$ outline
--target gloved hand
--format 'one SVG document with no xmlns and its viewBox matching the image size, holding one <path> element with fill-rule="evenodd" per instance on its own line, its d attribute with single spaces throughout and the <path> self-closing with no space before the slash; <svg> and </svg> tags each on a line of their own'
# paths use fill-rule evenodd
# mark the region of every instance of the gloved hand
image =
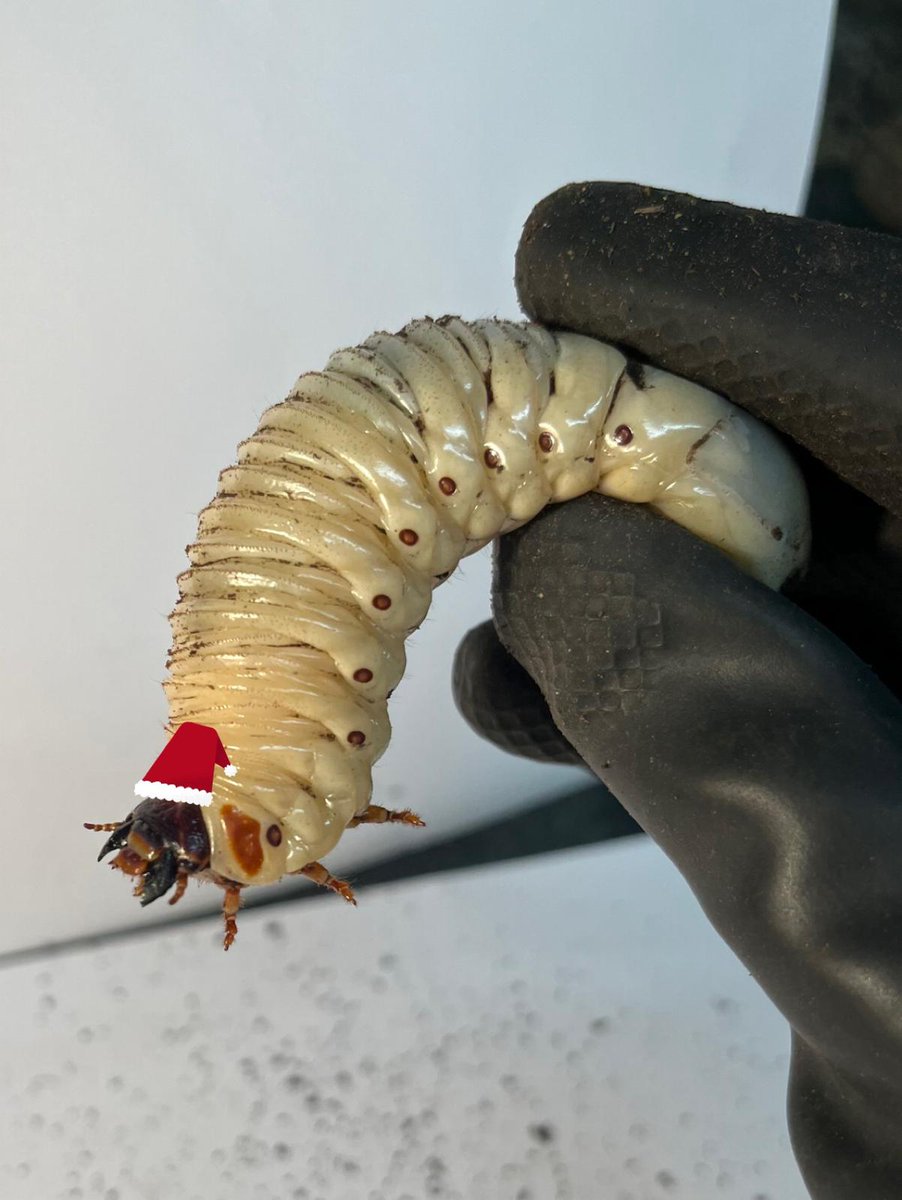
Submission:
<svg viewBox="0 0 902 1200">
<path fill-rule="evenodd" d="M 793 1026 L 788 1116 L 793 1146 L 815 1200 L 898 1200 L 902 1195 L 902 706 L 902 425 L 902 242 L 887 236 L 732 207 L 631 185 L 591 184 L 566 187 L 536 206 L 517 249 L 517 288 L 523 308 L 532 320 L 614 341 L 632 355 L 719 391 L 799 442 L 812 500 L 814 547 L 811 568 L 788 597 L 751 580 L 715 550 L 646 508 L 591 495 L 553 508 L 497 545 L 493 623 L 472 632 L 457 653 L 454 688 L 465 717 L 495 743 L 538 758 L 583 760 L 683 872 L 709 918 Z"/>
</svg>

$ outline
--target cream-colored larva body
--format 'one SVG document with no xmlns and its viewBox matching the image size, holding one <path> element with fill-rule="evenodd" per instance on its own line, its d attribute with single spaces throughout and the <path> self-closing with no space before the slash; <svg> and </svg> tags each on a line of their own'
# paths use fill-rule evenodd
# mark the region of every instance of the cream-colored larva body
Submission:
<svg viewBox="0 0 902 1200">
<path fill-rule="evenodd" d="M 215 780 L 213 804 L 204 810 L 214 873 L 243 884 L 267 884 L 322 858 L 371 799 L 371 769 L 391 736 L 386 701 L 405 670 L 404 641 L 427 614 L 433 588 L 468 554 L 535 516 L 546 505 L 593 491 L 650 505 L 724 551 L 753 576 L 775 588 L 805 563 L 809 546 L 808 500 L 800 474 L 782 444 L 768 429 L 718 395 L 649 367 L 636 376 L 619 350 L 587 337 L 521 324 L 446 318 L 413 322 L 398 334 L 376 334 L 361 346 L 334 354 L 322 373 L 303 374 L 287 399 L 264 412 L 255 435 L 239 445 L 237 465 L 222 472 L 217 496 L 200 516 L 197 542 L 187 548 L 191 566 L 179 579 L 181 597 L 170 618 L 174 639 L 165 686 L 170 705 L 170 732 L 187 720 L 215 727 L 239 773 Z M 222 819 L 227 804 L 282 837 L 277 846 L 261 836 L 262 862 L 236 852 L 235 827 Z"/>
</svg>

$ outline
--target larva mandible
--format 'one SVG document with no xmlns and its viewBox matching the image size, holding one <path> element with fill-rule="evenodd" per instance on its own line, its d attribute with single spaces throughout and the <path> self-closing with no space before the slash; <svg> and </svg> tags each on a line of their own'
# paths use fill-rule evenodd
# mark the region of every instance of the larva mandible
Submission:
<svg viewBox="0 0 902 1200">
<path fill-rule="evenodd" d="M 417 816 L 371 805 L 371 769 L 390 739 L 387 701 L 405 669 L 404 641 L 427 614 L 432 591 L 469 554 L 555 503 L 595 490 L 625 500 L 647 503 L 728 554 L 742 568 L 774 589 L 805 565 L 810 543 L 807 494 L 799 471 L 776 434 L 719 396 L 664 371 L 632 364 L 616 348 L 584 336 L 527 324 L 446 317 L 414 321 L 396 334 L 376 333 L 360 346 L 335 352 L 322 372 L 302 375 L 288 398 L 265 411 L 254 435 L 238 446 L 237 464 L 221 472 L 217 496 L 203 512 L 170 620 L 173 636 L 165 687 L 170 707 L 169 734 L 188 722 L 214 729 L 239 775 L 218 778 L 210 807 L 158 797 L 142 800 L 124 821 L 92 826 L 112 832 L 99 857 L 118 849 L 113 865 L 137 877 L 136 893 L 146 905 L 175 886 L 172 904 L 183 894 L 189 875 L 209 877 L 225 888 L 226 949 L 232 943 L 241 888 L 301 873 L 354 899 L 319 861 L 352 824 L 393 820 L 419 824 Z"/>
</svg>

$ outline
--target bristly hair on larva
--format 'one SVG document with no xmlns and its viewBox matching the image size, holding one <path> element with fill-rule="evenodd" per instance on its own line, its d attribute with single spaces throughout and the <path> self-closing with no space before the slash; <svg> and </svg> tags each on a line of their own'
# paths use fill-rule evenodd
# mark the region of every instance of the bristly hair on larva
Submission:
<svg viewBox="0 0 902 1200">
<path fill-rule="evenodd" d="M 300 873 L 352 900 L 351 890 L 319 862 L 350 826 L 375 822 L 422 823 L 416 815 L 371 804 L 371 771 L 390 739 L 387 703 L 405 668 L 404 641 L 427 614 L 433 589 L 468 555 L 528 521 L 546 506 L 592 491 L 651 506 L 728 554 L 739 567 L 775 589 L 804 566 L 810 542 L 807 496 L 800 473 L 777 435 L 717 394 L 647 365 L 637 370 L 617 348 L 585 336 L 500 320 L 465 321 L 454 316 L 414 321 L 396 334 L 376 333 L 361 345 L 334 353 L 323 371 L 303 374 L 285 400 L 265 410 L 253 435 L 239 445 L 236 463 L 221 472 L 216 496 L 200 515 L 196 542 L 186 547 L 190 566 L 178 578 L 180 597 L 170 617 L 173 639 L 164 686 L 170 707 L 169 734 L 188 722 L 214 728 L 238 774 L 219 778 L 206 808 L 163 798 L 144 799 L 121 821 L 89 826 L 111 833 L 101 856 L 117 849 L 113 865 L 133 876 L 143 905 L 174 887 L 173 904 L 191 876 L 210 878 L 225 889 L 226 948 L 232 942 L 242 889 Z"/>
</svg>

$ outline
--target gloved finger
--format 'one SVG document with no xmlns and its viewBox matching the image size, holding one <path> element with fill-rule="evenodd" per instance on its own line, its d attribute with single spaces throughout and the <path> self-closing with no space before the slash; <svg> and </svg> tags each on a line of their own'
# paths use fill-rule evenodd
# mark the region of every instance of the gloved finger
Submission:
<svg viewBox="0 0 902 1200">
<path fill-rule="evenodd" d="M 896 1194 L 878 1190 L 891 1177 L 902 1195 L 902 1141 L 887 1138 L 887 1097 L 902 1101 L 902 962 L 898 939 L 902 923 L 902 800 L 902 709 L 886 688 L 841 642 L 790 602 L 737 570 L 725 556 L 650 510 L 592 495 L 550 509 L 499 544 L 494 595 L 496 623 L 504 643 L 537 682 L 563 735 L 681 870 L 714 925 L 793 1025 L 796 1058 L 790 1109 L 796 1153 L 820 1198 Z M 818 1130 L 842 1129 L 843 1141 L 824 1145 Z"/>
<path fill-rule="evenodd" d="M 592 183 L 566 186 L 539 203 L 528 219 L 517 252 L 516 279 L 521 305 L 531 318 L 615 342 L 642 358 L 715 389 L 791 436 L 811 495 L 813 544 L 809 571 L 786 590 L 794 601 L 827 626 L 879 672 L 885 683 L 902 696 L 902 521 L 882 506 L 902 512 L 902 398 L 897 381 L 902 349 L 902 243 L 892 237 L 722 204 L 631 184 Z"/>
<path fill-rule="evenodd" d="M 453 668 L 452 687 L 457 707 L 466 721 L 478 734 L 509 753 L 546 763 L 584 765 L 580 757 L 555 726 L 542 693 L 529 675 L 501 644 L 493 623 L 489 620 L 469 632 L 457 648 Z"/>
<path fill-rule="evenodd" d="M 902 396 L 898 385 L 902 337 L 902 242 L 892 236 L 733 206 L 639 185 L 598 182 L 567 185 L 538 203 L 526 222 L 516 255 L 516 287 L 522 308 L 532 320 L 615 342 L 642 358 L 718 391 L 787 435 L 876 502 L 902 518 Z"/>
<path fill-rule="evenodd" d="M 451 687 L 459 710 L 472 729 L 504 751 L 537 761 L 580 764 L 582 760 L 557 728 L 544 697 L 530 675 L 515 660 L 500 641 L 492 621 L 473 629 L 462 641 L 455 655 Z M 801 607 L 819 618 L 866 661 L 897 696 L 902 695 L 902 645 L 892 589 L 883 585 L 866 588 L 868 559 L 860 552 L 858 532 L 850 523 L 845 543 L 837 542 L 837 572 L 818 571 L 816 578 L 819 588 L 814 605 L 803 593 L 813 577 L 788 589 L 788 598 L 809 600 Z M 854 612 L 845 605 L 849 582 L 857 581 L 867 600 Z M 509 534 L 495 545 L 496 560 L 505 554 Z M 847 588 L 837 588 L 834 583 L 844 575 Z"/>
</svg>

